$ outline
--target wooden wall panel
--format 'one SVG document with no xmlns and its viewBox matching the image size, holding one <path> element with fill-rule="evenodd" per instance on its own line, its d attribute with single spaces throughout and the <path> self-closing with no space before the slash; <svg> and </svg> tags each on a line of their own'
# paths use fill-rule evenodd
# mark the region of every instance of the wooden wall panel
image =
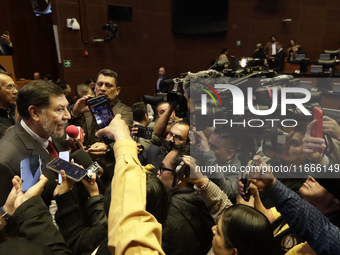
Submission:
<svg viewBox="0 0 340 255">
<path fill-rule="evenodd" d="M 6 0 L 1 2 L 1 8 L 2 12 L 0 26 L 0 31 L 1 35 L 6 29 L 10 32 L 10 36 L 14 47 L 13 59 L 16 76 L 17 79 L 22 78 L 32 79 L 34 71 L 39 71 L 42 76 L 47 73 L 51 73 L 54 77 L 58 77 L 58 66 L 52 26 L 52 19 L 51 14 L 38 17 L 35 16 L 31 5 L 29 1 L 13 0 Z"/>
<path fill-rule="evenodd" d="M 230 0 L 228 14 L 228 35 L 216 36 L 198 36 L 178 35 L 172 34 L 172 0 L 85 0 L 86 6 L 86 16 L 88 37 L 106 38 L 106 32 L 101 28 L 107 21 L 108 4 L 133 7 L 133 13 L 132 22 L 117 21 L 119 37 L 107 42 L 94 43 L 90 41 L 85 45 L 81 40 L 81 32 L 68 29 L 66 23 L 66 18 L 79 18 L 79 7 L 78 0 L 53 0 L 53 24 L 58 25 L 61 47 L 62 59 L 68 59 L 72 61 L 72 68 L 66 68 L 56 63 L 54 43 L 50 20 L 46 16 L 46 24 L 38 24 L 34 16 L 28 13 L 32 11 L 28 3 L 19 4 L 20 0 L 5 0 L 3 8 L 10 10 L 5 13 L 5 18 L 0 16 L 0 23 L 19 33 L 11 33 L 18 55 L 13 56 L 15 68 L 20 77 L 30 78 L 35 69 L 52 70 L 59 70 L 61 78 L 67 80 L 73 88 L 80 83 L 84 83 L 87 78 L 95 78 L 99 70 L 103 68 L 109 68 L 115 70 L 120 75 L 123 89 L 121 95 L 122 100 L 130 105 L 138 99 L 142 94 L 152 94 L 156 83 L 159 66 L 165 66 L 168 77 L 177 77 L 182 72 L 203 70 L 209 68 L 211 60 L 218 57 L 222 47 L 229 47 L 229 54 L 239 58 L 252 55 L 257 43 L 265 43 L 270 40 L 270 35 L 276 35 L 278 40 L 287 48 L 290 39 L 294 40 L 307 51 L 307 56 L 312 60 L 316 60 L 324 49 L 339 49 L 340 33 L 340 20 L 338 16 L 340 6 L 337 0 L 275 0 Z M 84 50 L 89 50 L 89 57 L 83 57 Z M 290 18 L 293 22 L 283 22 L 283 18 Z M 241 46 L 236 45 L 236 40 L 241 40 Z M 49 31 L 42 36 L 45 29 Z"/>
</svg>

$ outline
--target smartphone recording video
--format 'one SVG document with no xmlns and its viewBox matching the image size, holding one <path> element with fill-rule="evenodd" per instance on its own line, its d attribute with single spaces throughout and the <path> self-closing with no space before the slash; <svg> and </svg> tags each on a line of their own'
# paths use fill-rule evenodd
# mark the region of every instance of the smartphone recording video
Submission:
<svg viewBox="0 0 340 255">
<path fill-rule="evenodd" d="M 111 121 L 114 117 L 114 115 L 112 112 L 108 99 L 104 96 L 99 96 L 101 97 L 90 98 L 87 102 L 87 103 L 99 129 L 101 129 L 109 125 Z M 103 137 L 105 144 L 109 144 L 113 142 L 113 140 L 112 140 L 105 135 Z"/>
<path fill-rule="evenodd" d="M 89 170 L 84 169 L 66 161 L 60 158 L 56 158 L 49 163 L 45 166 L 55 172 L 59 173 L 62 170 L 64 170 L 68 178 L 69 178 L 75 181 L 76 182 L 78 182 L 87 175 L 88 171 Z"/>
</svg>

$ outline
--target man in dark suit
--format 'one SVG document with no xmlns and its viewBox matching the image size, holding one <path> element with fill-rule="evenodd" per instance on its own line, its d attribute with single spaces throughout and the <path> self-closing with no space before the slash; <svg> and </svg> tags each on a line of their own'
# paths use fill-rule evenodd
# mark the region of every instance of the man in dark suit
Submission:
<svg viewBox="0 0 340 255">
<path fill-rule="evenodd" d="M 279 42 L 277 46 L 278 50 L 277 53 L 274 58 L 274 66 L 278 72 L 283 72 L 284 68 L 284 64 L 285 54 L 283 50 L 281 42 L 280 44 Z"/>
<path fill-rule="evenodd" d="M 67 109 L 68 103 L 64 94 L 63 90 L 51 83 L 41 80 L 37 80 L 27 84 L 19 90 L 16 101 L 18 113 L 22 119 L 11 129 L 6 133 L 0 141 L 0 206 L 4 203 L 12 187 L 12 178 L 16 175 L 20 175 L 20 161 L 35 154 L 39 154 L 43 164 L 42 168 L 43 174 L 49 179 L 42 194 L 42 198 L 47 205 L 50 203 L 56 184 L 55 180 L 58 175 L 44 166 L 53 159 L 58 156 L 58 152 L 69 150 L 65 142 L 64 130 L 70 115 Z"/>
<path fill-rule="evenodd" d="M 1 36 L 0 45 L 0 55 L 12 55 L 13 53 L 13 47 L 12 43 L 10 39 L 9 33 L 7 31 Z"/>
<path fill-rule="evenodd" d="M 17 87 L 12 78 L 5 72 L 1 70 L 0 71 L 0 138 L 1 138 L 4 132 L 10 127 L 15 124 L 15 103 L 17 92 L 18 92 Z"/>
<path fill-rule="evenodd" d="M 168 91 L 169 87 L 165 82 L 164 84 L 164 80 L 167 80 L 168 78 L 169 77 L 165 76 L 165 69 L 164 67 L 160 67 L 159 70 L 159 77 L 157 81 L 156 88 L 156 93 L 162 92 L 160 93 L 166 93 Z"/>
</svg>

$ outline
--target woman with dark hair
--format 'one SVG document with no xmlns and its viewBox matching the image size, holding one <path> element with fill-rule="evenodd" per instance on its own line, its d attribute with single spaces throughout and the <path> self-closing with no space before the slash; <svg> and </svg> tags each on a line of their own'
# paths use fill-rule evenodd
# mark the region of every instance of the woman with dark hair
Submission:
<svg viewBox="0 0 340 255">
<path fill-rule="evenodd" d="M 191 169 L 191 174 L 196 173 L 188 179 L 200 193 L 202 199 L 205 203 L 211 214 L 217 224 L 211 229 L 214 235 L 212 243 L 212 250 L 215 255 L 229 254 L 246 255 L 274 255 L 273 244 L 274 238 L 271 225 L 265 215 L 251 207 L 246 205 L 233 205 L 226 194 L 214 183 L 200 173 L 197 168 L 193 158 L 187 156 L 182 159 Z M 212 254 L 211 251 L 207 254 Z"/>
<path fill-rule="evenodd" d="M 233 205 L 225 209 L 219 221 L 212 229 L 214 236 L 212 249 L 215 255 L 223 254 L 254 255 L 266 255 L 264 254 L 272 255 L 273 232 L 270 224 L 267 218 L 260 212 L 253 208 L 246 205 L 236 204 L 238 205 Z"/>
</svg>

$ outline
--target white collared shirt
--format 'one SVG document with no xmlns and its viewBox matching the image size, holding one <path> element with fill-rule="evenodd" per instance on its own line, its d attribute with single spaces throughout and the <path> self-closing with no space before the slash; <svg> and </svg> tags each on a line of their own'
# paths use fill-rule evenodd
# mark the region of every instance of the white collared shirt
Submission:
<svg viewBox="0 0 340 255">
<path fill-rule="evenodd" d="M 48 145 L 50 140 L 52 143 L 52 138 L 50 137 L 47 139 L 45 139 L 39 136 L 34 132 L 30 129 L 24 121 L 23 118 L 20 123 L 21 125 L 25 130 L 25 131 L 33 137 L 47 152 L 48 153 L 49 153 L 47 149 Z"/>
<path fill-rule="evenodd" d="M 276 55 L 277 54 L 276 51 L 276 42 L 275 42 L 273 43 L 272 44 L 272 55 Z"/>
</svg>

